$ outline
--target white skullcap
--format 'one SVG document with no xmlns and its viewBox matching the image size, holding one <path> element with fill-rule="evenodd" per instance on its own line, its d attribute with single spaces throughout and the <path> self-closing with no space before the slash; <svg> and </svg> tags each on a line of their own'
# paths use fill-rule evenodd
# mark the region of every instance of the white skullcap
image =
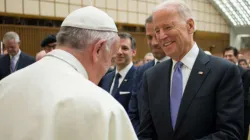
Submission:
<svg viewBox="0 0 250 140">
<path fill-rule="evenodd" d="M 101 10 L 92 6 L 88 6 L 76 10 L 71 13 L 66 17 L 61 25 L 61 27 L 66 26 L 75 27 L 85 29 L 95 30 L 104 31 L 109 31 L 118 32 L 114 20 L 107 14 Z"/>
</svg>

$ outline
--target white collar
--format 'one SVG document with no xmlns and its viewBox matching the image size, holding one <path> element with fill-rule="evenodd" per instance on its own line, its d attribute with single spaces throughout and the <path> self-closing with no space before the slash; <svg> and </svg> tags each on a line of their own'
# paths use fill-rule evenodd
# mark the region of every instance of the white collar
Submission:
<svg viewBox="0 0 250 140">
<path fill-rule="evenodd" d="M 126 67 L 119 71 L 119 74 L 122 76 L 120 77 L 125 77 L 128 72 L 133 65 L 133 64 L 131 61 Z M 116 75 L 118 72 L 117 67 L 116 69 Z"/>
<path fill-rule="evenodd" d="M 64 61 L 74 68 L 74 69 L 80 73 L 86 78 L 88 79 L 88 75 L 83 65 L 71 54 L 63 50 L 57 49 L 56 49 L 52 51 L 45 55 L 48 56 L 53 56 Z"/>
<path fill-rule="evenodd" d="M 10 56 L 10 59 L 15 58 L 19 58 L 21 53 L 21 52 L 20 48 L 18 52 L 15 56 L 8 55 Z"/>
<path fill-rule="evenodd" d="M 190 69 L 192 69 L 194 64 L 199 52 L 199 49 L 196 43 L 195 42 L 193 46 L 186 55 L 180 60 L 183 64 L 184 65 L 188 67 Z M 173 63 L 173 67 L 176 63 L 176 61 L 172 59 Z"/>
<path fill-rule="evenodd" d="M 156 59 L 155 57 L 154 61 L 155 63 L 153 64 L 155 64 L 159 61 L 160 63 L 169 59 L 169 58 L 170 57 L 166 56 L 164 57 L 160 60 Z"/>
</svg>

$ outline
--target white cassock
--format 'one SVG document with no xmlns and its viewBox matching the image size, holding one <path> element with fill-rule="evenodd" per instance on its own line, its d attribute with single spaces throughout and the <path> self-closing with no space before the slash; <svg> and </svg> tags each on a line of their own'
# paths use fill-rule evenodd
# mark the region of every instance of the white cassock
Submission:
<svg viewBox="0 0 250 140">
<path fill-rule="evenodd" d="M 105 91 L 88 80 L 88 76 L 84 68 L 77 59 L 67 52 L 60 50 L 54 50 L 42 59 L 32 65 L 14 73 L 0 82 L 0 140 L 136 140 L 137 138 L 130 121 L 123 107 L 112 97 Z"/>
</svg>

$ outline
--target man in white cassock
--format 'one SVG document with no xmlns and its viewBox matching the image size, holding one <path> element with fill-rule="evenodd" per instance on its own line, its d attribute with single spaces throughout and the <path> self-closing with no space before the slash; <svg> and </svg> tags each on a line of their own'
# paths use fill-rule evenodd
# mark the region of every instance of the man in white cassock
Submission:
<svg viewBox="0 0 250 140">
<path fill-rule="evenodd" d="M 63 22 L 60 30 L 57 35 L 57 45 L 56 49 L 46 55 L 44 58 L 30 66 L 18 71 L 7 77 L 0 82 L 0 140 L 135 140 L 137 139 L 130 121 L 123 107 L 108 93 L 96 85 L 111 65 L 111 58 L 117 52 L 119 44 L 119 39 L 114 21 L 104 12 L 92 6 L 88 6 L 77 10 L 68 15 Z"/>
</svg>

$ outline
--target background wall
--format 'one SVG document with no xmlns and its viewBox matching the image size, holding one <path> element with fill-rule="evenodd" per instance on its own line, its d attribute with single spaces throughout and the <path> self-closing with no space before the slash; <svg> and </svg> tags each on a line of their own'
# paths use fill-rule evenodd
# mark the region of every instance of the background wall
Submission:
<svg viewBox="0 0 250 140">
<path fill-rule="evenodd" d="M 90 0 L 20 0 L 0 0 L 0 16 L 8 16 L 32 18 L 39 18 L 51 20 L 57 20 L 62 21 L 64 17 L 74 10 L 89 5 L 93 5 L 105 11 L 116 21 L 119 31 L 124 31 L 129 32 L 136 38 L 137 44 L 137 54 L 136 59 L 143 58 L 146 53 L 150 51 L 146 43 L 144 28 L 144 21 L 151 13 L 153 8 L 164 0 Z M 229 26 L 225 20 L 208 0 L 184 0 L 192 9 L 196 19 L 196 24 L 197 30 L 195 34 L 195 39 L 198 45 L 205 50 L 210 50 L 213 54 L 220 55 L 221 51 L 229 44 Z M 33 55 L 40 50 L 40 43 L 43 38 L 49 34 L 58 32 L 58 28 L 48 27 L 19 26 L 15 25 L 0 25 L 0 37 L 1 39 L 5 32 L 12 30 L 18 32 L 22 40 L 22 49 Z"/>
<path fill-rule="evenodd" d="M 7 13 L 12 14 L 16 14 L 37 16 L 50 17 L 62 19 L 75 9 L 89 5 L 93 5 L 101 9 L 109 14 L 116 22 L 121 23 L 136 24 L 143 25 L 145 20 L 151 13 L 153 8 L 157 5 L 164 0 L 0 0 L 0 14 Z M 204 31 L 223 33 L 229 33 L 229 27 L 225 20 L 208 0 L 182 0 L 187 2 L 187 3 L 192 9 L 196 18 L 197 24 L 197 30 Z"/>
</svg>

